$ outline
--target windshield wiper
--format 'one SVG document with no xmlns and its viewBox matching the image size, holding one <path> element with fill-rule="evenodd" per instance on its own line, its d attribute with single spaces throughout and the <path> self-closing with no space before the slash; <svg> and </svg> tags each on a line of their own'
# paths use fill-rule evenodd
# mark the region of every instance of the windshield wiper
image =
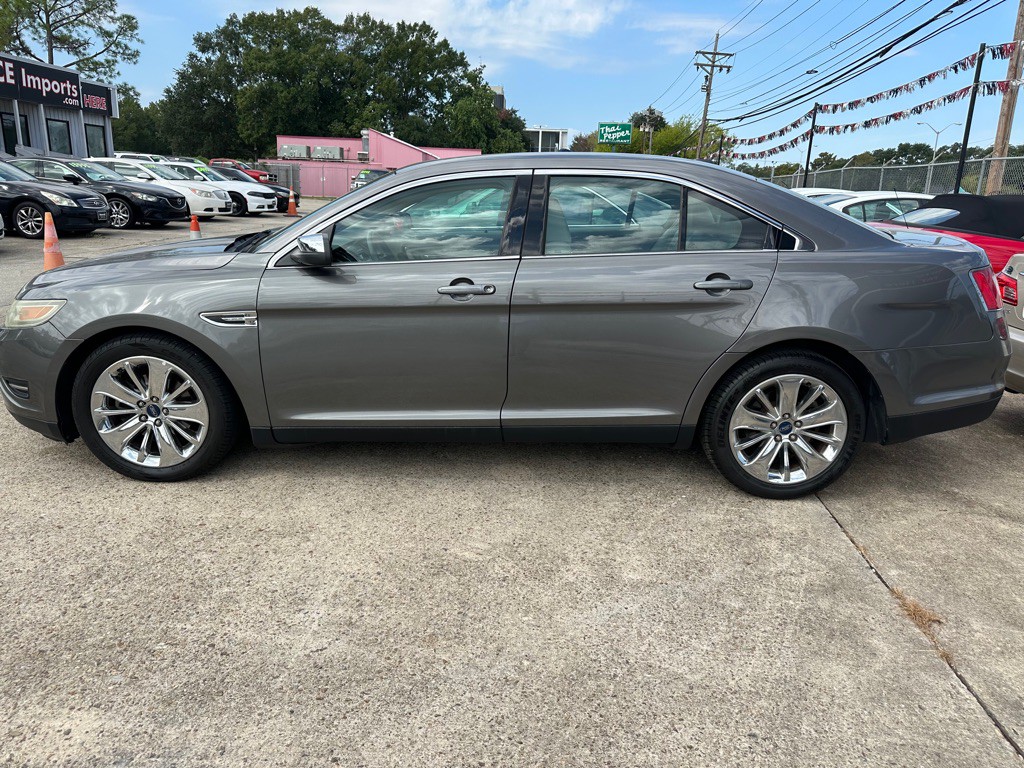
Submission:
<svg viewBox="0 0 1024 768">
<path fill-rule="evenodd" d="M 276 228 L 253 233 L 247 233 L 236 238 L 225 250 L 229 252 L 240 251 L 254 247 L 259 243 L 265 240 L 278 231 Z"/>
</svg>

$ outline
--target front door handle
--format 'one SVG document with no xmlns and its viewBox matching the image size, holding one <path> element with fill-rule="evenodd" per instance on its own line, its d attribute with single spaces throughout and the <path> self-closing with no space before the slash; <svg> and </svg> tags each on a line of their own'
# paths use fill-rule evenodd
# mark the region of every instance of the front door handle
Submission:
<svg viewBox="0 0 1024 768">
<path fill-rule="evenodd" d="M 437 293 L 443 295 L 456 296 L 493 295 L 496 291 L 495 286 L 490 284 L 478 285 L 470 283 L 459 283 L 459 284 L 437 287 Z"/>
<path fill-rule="evenodd" d="M 714 294 L 730 290 L 751 290 L 753 287 L 753 281 L 749 279 L 731 279 L 728 275 L 715 274 L 709 275 L 706 280 L 695 282 L 693 288 L 700 290 L 704 290 Z"/>
</svg>

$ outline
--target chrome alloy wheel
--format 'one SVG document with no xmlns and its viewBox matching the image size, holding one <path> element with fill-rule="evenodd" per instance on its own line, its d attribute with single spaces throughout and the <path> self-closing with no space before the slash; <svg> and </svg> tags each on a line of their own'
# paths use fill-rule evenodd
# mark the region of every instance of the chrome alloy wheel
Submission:
<svg viewBox="0 0 1024 768">
<path fill-rule="evenodd" d="M 114 228 L 118 229 L 125 228 L 131 220 L 131 211 L 127 203 L 117 199 L 114 199 L 109 202 L 110 214 L 110 225 Z"/>
<path fill-rule="evenodd" d="M 835 390 L 824 382 L 812 376 L 790 374 L 771 378 L 758 384 L 741 398 L 730 419 L 729 428 L 730 445 L 734 458 L 747 473 L 760 481 L 778 485 L 791 485 L 812 479 L 828 469 L 839 455 L 846 441 L 848 420 L 846 408 Z"/>
<path fill-rule="evenodd" d="M 16 216 L 16 227 L 22 233 L 29 236 L 35 236 L 42 232 L 44 225 L 44 217 L 42 212 L 38 209 L 32 206 L 25 206 L 17 211 Z"/>
<path fill-rule="evenodd" d="M 204 396 L 195 381 L 181 368 L 163 359 L 147 356 L 125 358 L 111 365 L 101 373 L 92 388 L 91 403 L 94 424 L 100 437 L 112 451 L 127 461 L 147 467 L 169 467 L 185 461 L 200 448 L 208 432 L 209 414 Z"/>
</svg>

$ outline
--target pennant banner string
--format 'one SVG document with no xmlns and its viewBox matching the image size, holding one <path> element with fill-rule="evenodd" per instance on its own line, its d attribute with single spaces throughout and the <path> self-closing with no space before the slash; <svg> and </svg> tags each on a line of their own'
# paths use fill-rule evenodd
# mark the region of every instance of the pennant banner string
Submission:
<svg viewBox="0 0 1024 768">
<path fill-rule="evenodd" d="M 934 72 L 890 89 L 862 98 L 840 103 L 818 105 L 818 113 L 834 114 L 859 108 L 863 106 L 898 97 L 917 90 L 937 80 L 946 78 L 950 75 L 973 69 L 977 65 L 978 53 L 974 53 Z M 762 144 L 788 134 L 797 129 L 811 118 L 813 109 L 790 124 L 773 132 L 754 138 L 736 140 L 736 146 L 746 146 Z M 1005 60 L 1012 57 L 1019 43 L 1015 41 L 986 47 L 986 53 L 994 60 Z"/>
<path fill-rule="evenodd" d="M 813 134 L 837 135 L 863 129 L 878 127 L 919 115 L 927 111 L 948 105 L 969 97 L 974 86 L 972 85 L 904 110 L 854 123 L 835 125 L 816 125 Z M 810 138 L 812 131 L 808 130 L 785 143 L 759 152 L 745 153 L 728 152 L 728 156 L 737 160 L 760 159 L 776 155 L 789 150 Z M 978 96 L 990 96 L 1006 93 L 1009 89 L 1021 85 L 1021 80 L 1004 80 L 1002 81 L 982 81 L 978 83 Z"/>
</svg>

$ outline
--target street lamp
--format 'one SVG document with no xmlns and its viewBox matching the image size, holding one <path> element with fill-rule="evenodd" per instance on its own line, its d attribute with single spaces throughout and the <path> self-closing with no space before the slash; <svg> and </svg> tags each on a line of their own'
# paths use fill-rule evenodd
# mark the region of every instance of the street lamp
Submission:
<svg viewBox="0 0 1024 768">
<path fill-rule="evenodd" d="M 940 130 L 935 129 L 930 123 L 918 121 L 917 124 L 926 126 L 935 133 L 935 140 L 933 148 L 933 154 L 932 163 L 934 164 L 937 158 L 937 148 L 940 134 L 951 127 L 963 125 L 959 122 L 952 123 L 948 125 Z"/>
<path fill-rule="evenodd" d="M 931 185 L 934 167 L 937 157 L 937 149 L 940 134 L 951 127 L 963 125 L 960 122 L 952 123 L 941 129 L 935 129 L 930 123 L 926 122 L 918 121 L 917 124 L 926 126 L 935 133 L 935 139 L 933 149 L 933 156 L 927 172 L 925 187 L 925 193 L 929 193 Z"/>
</svg>

